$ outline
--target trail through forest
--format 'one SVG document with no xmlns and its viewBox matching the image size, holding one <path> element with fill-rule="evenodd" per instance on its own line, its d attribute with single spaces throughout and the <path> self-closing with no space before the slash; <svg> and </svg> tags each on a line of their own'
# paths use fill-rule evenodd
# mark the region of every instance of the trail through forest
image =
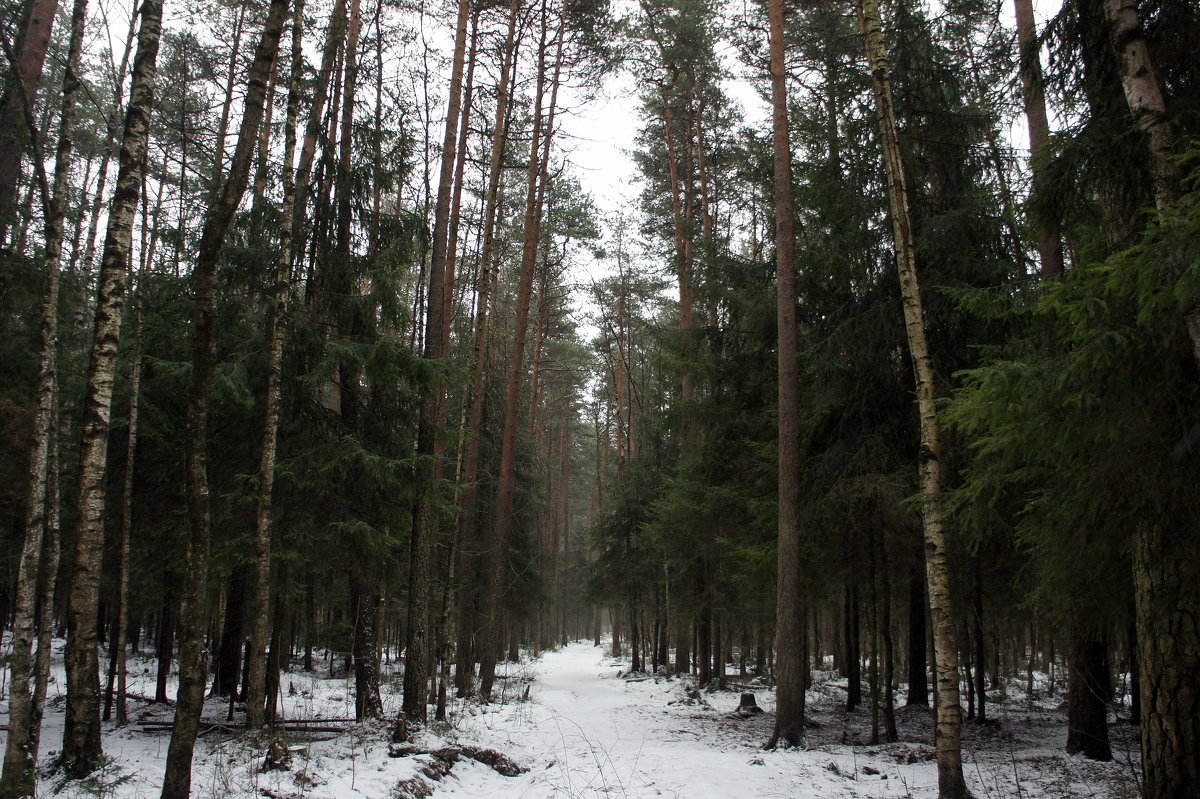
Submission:
<svg viewBox="0 0 1200 799">
<path fill-rule="evenodd" d="M 449 721 L 430 724 L 405 745 L 390 744 L 391 723 L 328 724 L 353 708 L 352 678 L 343 673 L 286 671 L 282 716 L 291 724 L 276 738 L 225 727 L 224 701 L 208 701 L 193 764 L 193 795 L 199 799 L 393 799 L 433 796 L 457 799 L 586 799 L 784 797 L 791 799 L 932 799 L 937 796 L 931 712 L 922 706 L 897 710 L 899 741 L 871 746 L 869 710 L 844 711 L 846 681 L 827 671 L 808 695 L 809 723 L 803 747 L 763 750 L 774 721 L 775 691 L 760 678 L 729 675 L 728 690 L 698 690 L 694 679 L 630 673 L 629 662 L 587 642 L 576 642 L 515 663 L 499 663 L 495 701 L 452 700 Z M 1104 764 L 1062 752 L 1066 723 L 1061 690 L 1049 693 L 1047 675 L 1038 674 L 1033 703 L 1015 682 L 993 694 L 993 722 L 965 725 L 964 760 L 967 784 L 978 799 L 1033 799 L 1059 797 L 1113 799 L 1135 795 L 1136 730 L 1121 720 L 1110 725 L 1116 759 Z M 51 777 L 43 783 L 47 796 L 147 799 L 159 795 L 168 730 L 171 708 L 135 700 L 128 728 L 104 724 L 104 748 L 113 758 L 88 780 L 76 783 Z M 64 703 L 62 661 L 56 661 L 46 723 L 49 741 L 62 733 Z M 384 712 L 391 719 L 399 712 L 399 682 L 394 663 L 385 669 Z M 138 659 L 130 689 L 135 698 L 154 692 L 149 662 Z M 484 763 L 489 754 L 504 756 L 524 772 L 508 777 Z M 738 713 L 742 692 L 753 692 L 764 713 Z M 273 768 L 264 766 L 273 739 L 287 752 Z M 42 754 L 43 771 L 58 754 L 51 750 Z"/>
<path fill-rule="evenodd" d="M 625 673 L 629 662 L 610 658 L 588 643 L 577 641 L 511 673 L 509 691 L 521 696 L 527 684 L 530 701 L 512 703 L 462 720 L 460 734 L 508 754 L 531 770 L 517 778 L 506 778 L 475 762 L 456 768 L 435 795 L 474 799 L 497 797 L 687 797 L 691 799 L 746 797 L 830 798 L 835 797 L 936 797 L 936 770 L 932 748 L 932 720 L 926 707 L 900 711 L 901 740 L 890 745 L 863 745 L 869 735 L 870 713 L 845 714 L 836 682 L 809 693 L 812 720 L 805 748 L 763 751 L 773 721 L 774 691 L 761 685 L 736 685 L 729 691 L 696 692 L 691 681 Z M 976 797 L 1114 797 L 1133 787 L 1127 763 L 1099 764 L 1061 753 L 1062 720 L 1057 700 L 1032 708 L 1014 694 L 1011 705 L 999 707 L 999 724 L 968 727 L 965 743 L 968 784 Z M 742 687 L 752 691 L 765 712 L 759 716 L 736 713 Z M 1113 735 L 1124 745 L 1137 746 L 1133 737 L 1116 728 Z"/>
<path fill-rule="evenodd" d="M 480 766 L 458 773 L 459 780 L 446 785 L 446 796 L 485 798 L 498 795 L 530 797 L 680 796 L 711 797 L 797 795 L 789 789 L 800 775 L 785 757 L 763 757 L 750 739 L 739 741 L 719 719 L 721 711 L 686 696 L 684 684 L 677 680 L 656 681 L 641 674 L 627 678 L 623 671 L 629 664 L 604 657 L 601 650 L 580 641 L 545 656 L 531 667 L 530 703 L 508 705 L 499 712 L 475 717 L 479 730 L 467 727 L 466 732 L 510 753 L 532 767 L 526 775 L 507 780 Z M 719 695 L 720 704 L 737 704 L 737 694 Z"/>
<path fill-rule="evenodd" d="M 0 798 L 249 799 L 488 797 L 743 797 L 970 799 L 1197 799 L 1200 777 L 1200 229 L 1200 4 L 1172 0 L 946 1 L 514 0 L 8 0 L 0 15 Z M 763 712 L 738 709 L 753 693 Z"/>
</svg>

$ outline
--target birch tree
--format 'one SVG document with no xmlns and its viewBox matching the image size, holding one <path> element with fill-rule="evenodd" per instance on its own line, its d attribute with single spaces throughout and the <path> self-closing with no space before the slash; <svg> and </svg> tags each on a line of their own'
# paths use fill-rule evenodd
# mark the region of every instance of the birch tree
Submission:
<svg viewBox="0 0 1200 799">
<path fill-rule="evenodd" d="M 84 777 L 93 770 L 101 755 L 97 623 L 105 503 L 106 462 L 114 376 L 134 220 L 142 187 L 148 148 L 149 119 L 154 100 L 156 69 L 162 22 L 162 0 L 143 0 L 115 189 L 110 206 L 100 270 L 93 337 L 87 373 L 76 511 L 77 515 L 73 567 L 68 601 L 66 665 L 67 681 L 67 710 L 62 757 L 66 772 L 73 777 Z"/>
<path fill-rule="evenodd" d="M 958 650 L 946 547 L 946 516 L 939 504 L 943 489 L 941 432 L 935 402 L 936 389 L 934 365 L 927 337 L 925 312 L 920 288 L 905 169 L 897 133 L 890 64 L 883 42 L 882 24 L 877 0 L 861 0 L 860 7 L 868 66 L 874 80 L 874 92 L 887 181 L 896 263 L 899 275 L 906 336 L 915 379 L 920 429 L 920 451 L 918 465 L 928 587 L 933 620 L 937 701 L 935 734 L 939 799 L 961 799 L 969 795 L 963 777 L 961 757 L 962 714 L 959 699 Z"/>
<path fill-rule="evenodd" d="M 45 248 L 42 260 L 46 275 L 41 308 L 38 377 L 25 516 L 25 539 L 18 564 L 10 670 L 9 727 L 0 786 L 0 797 L 33 796 L 40 722 L 30 684 L 39 568 L 43 561 L 49 482 L 58 478 L 50 469 L 51 434 L 57 409 L 56 394 L 58 346 L 58 301 L 66 199 L 70 170 L 76 98 L 80 86 L 79 71 L 87 5 L 86 0 L 74 0 L 52 184 L 47 184 L 40 147 L 34 131 L 35 170 L 42 193 L 46 219 Z M 29 101 L 28 89 L 20 87 L 22 104 Z M 43 612 L 41 626 L 51 627 L 51 621 Z M 29 119 L 24 111 L 17 118 Z"/>
</svg>

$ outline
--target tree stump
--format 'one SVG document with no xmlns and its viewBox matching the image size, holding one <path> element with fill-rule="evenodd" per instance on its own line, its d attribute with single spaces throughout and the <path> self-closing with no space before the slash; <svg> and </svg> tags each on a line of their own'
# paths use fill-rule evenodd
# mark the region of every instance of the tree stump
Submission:
<svg viewBox="0 0 1200 799">
<path fill-rule="evenodd" d="M 265 772 L 275 770 L 286 770 L 290 768 L 292 758 L 290 750 L 282 738 L 273 737 L 268 745 L 261 771 Z"/>
<path fill-rule="evenodd" d="M 401 744 L 409 741 L 409 732 L 405 713 L 399 713 L 392 732 L 391 739 L 391 743 L 396 744 Z"/>
<path fill-rule="evenodd" d="M 740 694 L 740 702 L 737 711 L 744 714 L 757 714 L 765 712 L 757 705 L 754 693 L 744 692 Z"/>
</svg>

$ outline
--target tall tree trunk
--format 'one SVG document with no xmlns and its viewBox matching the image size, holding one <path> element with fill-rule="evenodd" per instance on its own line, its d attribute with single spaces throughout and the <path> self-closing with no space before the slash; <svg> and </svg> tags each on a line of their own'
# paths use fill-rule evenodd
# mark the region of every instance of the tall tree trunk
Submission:
<svg viewBox="0 0 1200 799">
<path fill-rule="evenodd" d="M 95 251 L 95 243 L 109 165 L 116 148 L 121 102 L 121 93 L 135 37 L 134 27 L 141 10 L 140 4 L 134 3 L 122 58 L 115 77 L 111 109 L 106 124 L 106 139 L 100 166 L 97 173 L 96 186 L 90 209 L 84 257 L 79 271 L 85 275 L 90 273 Z"/>
<path fill-rule="evenodd" d="M 1137 0 L 1104 0 L 1104 9 L 1110 25 L 1110 35 L 1113 48 L 1120 61 L 1122 84 L 1131 115 L 1146 137 L 1148 170 L 1152 178 L 1152 185 L 1156 206 L 1161 210 L 1175 205 L 1183 192 L 1175 149 L 1175 137 L 1167 118 L 1165 102 L 1137 11 Z"/>
<path fill-rule="evenodd" d="M 69 252 L 67 258 L 69 263 L 76 264 L 80 256 L 80 250 L 83 232 L 85 227 L 85 217 L 84 210 L 88 204 L 88 188 L 92 181 L 92 167 L 94 159 L 94 152 L 89 152 L 84 159 L 83 173 L 79 181 L 79 191 L 80 197 L 78 215 L 74 223 Z M 66 246 L 64 242 L 64 251 Z"/>
<path fill-rule="evenodd" d="M 95 241 L 110 161 L 116 148 L 121 100 L 121 93 L 135 36 L 134 27 L 141 10 L 140 4 L 134 3 L 121 62 L 115 77 L 112 101 L 112 107 L 106 122 L 106 140 L 96 180 L 96 185 L 89 213 L 88 229 L 82 266 L 78 270 L 85 275 L 90 273 L 95 251 Z"/>
<path fill-rule="evenodd" d="M 259 467 L 259 490 L 256 509 L 254 586 L 251 607 L 249 653 L 246 678 L 247 725 L 253 728 L 261 726 L 264 720 L 265 669 L 269 614 L 273 486 L 280 416 L 283 343 L 290 287 L 292 242 L 296 188 L 292 167 L 296 146 L 300 93 L 300 76 L 303 66 L 303 0 L 296 0 L 293 16 L 288 102 L 285 123 L 282 175 L 283 195 L 279 247 L 268 328 L 267 386 L 265 390 L 263 435 Z"/>
<path fill-rule="evenodd" d="M 38 613 L 42 621 L 38 634 L 37 650 L 34 667 L 33 720 L 31 727 L 31 760 L 36 764 L 41 738 L 41 729 L 49 683 L 54 630 L 53 620 L 61 547 L 59 456 L 59 421 L 56 413 L 51 423 L 46 502 L 46 523 L 40 563 Z M 57 408 L 57 385 L 54 404 Z"/>
<path fill-rule="evenodd" d="M 469 46 L 465 58 L 466 73 L 461 92 L 459 129 L 456 138 L 456 154 L 452 184 L 452 193 L 447 222 L 446 240 L 444 253 L 445 275 L 443 283 L 442 340 L 442 353 L 449 354 L 453 317 L 455 290 L 455 279 L 464 177 L 469 152 L 468 147 L 472 109 L 472 95 L 478 43 L 478 13 L 470 15 Z M 439 411 L 440 424 L 444 425 L 445 415 L 445 394 L 441 394 L 442 406 Z"/>
<path fill-rule="evenodd" d="M 335 0 L 322 49 L 322 57 L 308 121 L 295 172 L 296 195 L 293 212 L 293 223 L 292 258 L 303 252 L 305 245 L 305 216 L 317 144 L 324 126 L 324 116 L 325 106 L 329 98 L 329 89 L 334 80 L 335 62 L 347 31 L 346 0 Z"/>
<path fill-rule="evenodd" d="M 777 590 L 776 605 L 776 653 L 777 705 L 775 726 L 768 746 L 774 746 L 780 738 L 795 746 L 803 739 L 805 712 L 804 614 L 800 576 L 801 561 L 799 520 L 800 502 L 800 454 L 798 351 L 795 270 L 795 242 L 790 135 L 787 102 L 783 0 L 768 0 L 773 147 L 776 261 L 777 281 L 778 518 Z"/>
<path fill-rule="evenodd" d="M 937 679 L 937 711 L 935 737 L 940 799 L 960 799 L 969 795 L 963 776 L 961 754 L 961 710 L 959 702 L 958 654 L 946 548 L 946 517 L 937 500 L 942 492 L 940 425 L 936 415 L 934 366 L 926 335 L 925 314 L 918 279 L 915 248 L 910 214 L 907 181 L 899 145 L 891 85 L 890 64 L 883 45 L 882 27 L 877 0 L 862 0 L 860 5 L 867 58 L 873 79 L 888 186 L 888 190 L 907 339 L 914 371 L 920 427 L 919 484 L 923 500 L 922 511 Z"/>
<path fill-rule="evenodd" d="M 440 353 L 449 358 L 456 293 L 456 269 L 464 177 L 468 155 L 474 75 L 478 41 L 478 13 L 472 11 L 469 15 L 469 48 L 462 60 L 467 74 L 463 80 L 459 72 L 458 98 L 458 129 L 455 133 L 453 175 L 450 181 L 451 195 L 445 222 L 445 241 L 441 261 L 443 265 Z M 456 568 L 471 562 L 468 556 L 464 561 L 459 529 L 455 529 L 446 542 L 445 557 L 435 566 L 443 577 L 436 615 L 436 624 L 427 670 L 436 668 L 436 674 L 428 672 L 436 685 L 435 718 L 442 722 L 446 718 L 451 666 L 451 621 L 456 595 L 471 593 L 456 572 Z M 444 388 L 438 388 L 434 413 L 438 430 L 446 428 L 447 394 Z M 446 466 L 444 458 L 445 442 L 434 437 L 434 464 L 435 482 L 440 481 Z M 455 468 L 454 482 L 461 483 L 463 454 L 460 448 Z M 434 623 L 433 591 L 429 591 L 427 623 Z M 468 610 L 464 617 L 469 628 L 471 600 L 463 599 Z M 439 203 L 442 199 L 444 183 L 439 186 Z M 462 296 L 466 293 L 466 281 L 462 281 Z M 447 178 L 444 170 L 440 178 Z"/>
<path fill-rule="evenodd" d="M 1196 620 L 1200 613 L 1200 575 L 1196 537 L 1181 524 L 1169 530 L 1151 522 L 1143 522 L 1134 533 L 1134 578 L 1137 627 L 1143 773 L 1143 796 L 1147 799 L 1181 799 L 1193 792 L 1200 781 L 1200 717 L 1194 698 L 1200 695 L 1200 632 Z M 1167 119 L 1165 101 L 1155 73 L 1134 0 L 1105 0 L 1104 8 L 1110 24 L 1111 43 L 1121 61 L 1122 83 L 1130 112 L 1146 138 L 1148 163 L 1156 205 L 1161 212 L 1177 206 L 1182 192 L 1175 138 Z M 1200 362 L 1200 310 L 1194 307 L 1185 312 L 1185 321 L 1195 358 Z"/>
<path fill-rule="evenodd" d="M 235 699 L 239 689 L 246 624 L 247 596 L 251 570 L 245 563 L 234 566 L 225 583 L 225 596 L 224 617 L 214 669 L 215 677 L 211 693 L 216 696 L 223 696 Z"/>
<path fill-rule="evenodd" d="M 1107 714 L 1111 693 L 1108 665 L 1107 648 L 1100 636 L 1080 630 L 1075 630 L 1072 637 L 1068 681 L 1068 725 L 1066 751 L 1071 754 L 1080 753 L 1091 760 L 1110 761 L 1112 757 L 1107 724 Z"/>
<path fill-rule="evenodd" d="M 286 657 L 285 630 L 289 616 L 287 603 L 278 592 L 273 599 L 270 646 L 266 662 L 265 677 L 265 720 L 267 724 L 273 724 L 279 719 L 279 696 L 282 670 Z M 281 585 L 286 585 L 288 580 L 287 561 L 282 561 L 278 567 L 278 580 Z"/>
<path fill-rule="evenodd" d="M 862 663 L 861 642 L 861 627 L 860 618 L 861 608 L 854 562 L 847 563 L 848 572 L 844 609 L 845 659 L 845 671 L 847 679 L 847 690 L 846 711 L 852 711 L 858 708 L 862 701 L 861 672 Z"/>
<path fill-rule="evenodd" d="M 679 72 L 672 64 L 672 80 L 670 84 L 660 84 L 659 90 L 663 111 L 664 137 L 668 158 L 668 172 L 671 191 L 675 266 L 679 283 L 679 326 L 683 340 L 685 351 L 689 353 L 693 324 L 692 303 L 693 299 L 692 282 L 693 251 L 691 238 L 687 233 L 687 227 L 691 222 L 689 209 L 690 191 L 684 190 L 680 167 L 680 160 L 674 137 L 674 116 L 671 104 L 672 92 L 678 81 Z M 689 359 L 685 357 L 681 376 L 680 401 L 684 407 L 690 406 L 694 400 L 694 378 Z M 689 446 L 690 437 L 686 429 L 684 435 L 685 446 Z"/>
<path fill-rule="evenodd" d="M 882 611 L 881 628 L 883 648 L 883 673 L 885 742 L 895 742 L 898 738 L 895 715 L 894 683 L 895 675 L 895 651 L 892 626 L 893 615 L 892 608 L 891 563 L 889 559 L 887 543 L 887 534 L 885 530 L 880 539 L 880 549 L 882 564 L 881 575 Z"/>
<path fill-rule="evenodd" d="M 420 487 L 414 512 L 410 544 L 409 599 L 402 708 L 406 718 L 423 724 L 427 719 L 429 665 L 432 653 L 430 635 L 432 550 L 439 529 L 435 494 L 443 472 L 441 447 L 436 437 L 444 415 L 445 384 L 435 377 L 435 385 L 428 388 L 421 401 L 416 452 L 420 467 L 418 477 Z M 437 363 L 448 355 L 443 348 L 444 330 L 449 321 L 445 314 L 445 295 L 447 288 L 447 240 L 456 160 L 459 148 L 458 127 L 462 104 L 462 90 L 470 6 L 469 0 L 459 0 L 449 98 L 444 130 L 428 285 L 424 357 Z"/>
<path fill-rule="evenodd" d="M 869 664 L 868 671 L 871 718 L 871 733 L 869 741 L 873 745 L 878 745 L 880 738 L 880 720 L 881 688 L 879 684 L 881 673 L 879 666 L 880 651 L 879 574 L 877 541 L 868 538 L 870 551 L 868 556 L 870 575 L 869 610 L 868 620 L 869 626 Z"/>
<path fill-rule="evenodd" d="M 563 30 L 557 33 L 556 53 L 547 115 L 543 107 L 546 85 L 546 48 L 547 10 L 543 1 L 533 126 L 529 155 L 522 256 L 520 268 L 513 344 L 508 373 L 493 537 L 487 573 L 483 628 L 481 634 L 480 691 L 485 699 L 490 699 L 495 674 L 496 643 L 503 614 L 503 586 L 512 534 L 516 475 L 516 452 L 524 358 L 533 282 L 540 239 L 541 212 L 543 205 L 546 180 L 544 174 L 552 136 L 562 58 Z"/>
<path fill-rule="evenodd" d="M 1045 183 L 1047 148 L 1050 133 L 1044 94 L 1038 42 L 1032 0 L 1014 0 L 1024 108 L 1030 145 L 1030 160 L 1034 192 L 1038 191 Z M 1038 223 L 1038 251 L 1042 277 L 1050 278 L 1062 274 L 1064 267 L 1063 249 L 1057 224 L 1054 220 L 1044 219 Z"/>
<path fill-rule="evenodd" d="M 698 683 L 706 688 L 712 680 L 712 619 L 709 581 L 707 567 L 702 565 L 703 573 L 700 584 L 696 587 L 699 594 L 699 605 L 698 616 L 696 620 L 696 655 L 698 662 Z"/>
<path fill-rule="evenodd" d="M 160 609 L 156 639 L 156 685 L 154 701 L 164 703 L 168 701 L 167 688 L 174 647 L 177 610 L 175 587 L 178 582 L 178 575 L 172 571 L 163 571 L 163 600 Z"/>
<path fill-rule="evenodd" d="M 10 656 L 9 726 L 0 785 L 0 797 L 32 796 L 36 781 L 36 755 L 41 719 L 35 708 L 30 685 L 39 571 L 46 539 L 48 484 L 58 476 L 50 471 L 50 454 L 56 410 L 59 281 L 65 216 L 64 209 L 69 180 L 75 100 L 80 85 L 78 74 L 86 14 L 86 0 L 75 0 L 60 115 L 60 124 L 52 186 L 47 184 L 40 143 L 34 134 L 36 178 L 42 189 L 46 220 L 43 263 L 46 275 L 41 307 L 38 377 L 26 501 L 25 536 L 17 568 L 12 645 Z M 43 628 L 53 624 L 47 607 L 40 620 Z M 30 99 L 29 93 L 22 93 L 22 104 Z"/>
<path fill-rule="evenodd" d="M 350 182 L 352 166 L 353 124 L 358 78 L 358 48 L 362 24 L 360 0 L 351 0 L 349 22 L 344 58 L 344 72 L 341 109 L 341 132 L 338 144 L 338 165 L 335 171 L 336 179 L 335 246 L 338 252 L 348 256 L 351 250 L 350 242 L 352 223 Z M 343 386 L 357 383 L 356 377 L 346 375 L 343 380 Z"/>
<path fill-rule="evenodd" d="M 926 618 L 928 606 L 926 599 L 926 588 L 922 563 L 914 563 L 908 585 L 908 646 L 907 661 L 908 683 L 906 706 L 929 706 L 926 653 L 927 649 L 926 628 Z M 916 555 L 923 560 L 923 550 L 917 547 Z"/>
<path fill-rule="evenodd" d="M 1183 183 L 1176 153 L 1176 138 L 1168 119 L 1165 101 L 1143 31 L 1137 8 L 1137 0 L 1104 0 L 1104 10 L 1110 25 L 1109 33 L 1113 48 L 1120 61 L 1122 86 L 1132 117 L 1145 136 L 1147 165 L 1151 178 L 1156 207 L 1161 211 L 1177 206 L 1183 194 Z M 1186 313 L 1185 322 L 1192 345 L 1194 358 L 1200 363 L 1200 308 L 1193 307 Z"/>
<path fill-rule="evenodd" d="M 1141 695 L 1141 739 L 1144 799 L 1184 799 L 1195 794 L 1196 785 L 1200 785 L 1200 715 L 1196 703 L 1200 693 L 1200 596 L 1200 543 L 1191 528 L 1181 521 L 1169 529 L 1146 521 L 1135 531 L 1133 560 L 1137 619 L 1138 673 Z"/>
<path fill-rule="evenodd" d="M 986 654 L 983 611 L 983 597 L 981 567 L 976 557 L 973 579 L 973 599 L 971 616 L 973 627 L 972 643 L 974 648 L 972 657 L 975 672 L 974 679 L 976 702 L 976 719 L 982 721 L 986 719 Z"/>
<path fill-rule="evenodd" d="M 1141 697 L 1139 673 L 1136 614 L 1136 608 L 1133 615 L 1127 626 L 1126 633 L 1126 655 L 1129 675 L 1130 715 L 1129 720 L 1131 724 L 1139 725 L 1141 718 Z"/>
<path fill-rule="evenodd" d="M 473 691 L 473 675 L 477 651 L 474 638 L 476 613 L 474 600 L 478 592 L 468 587 L 468 575 L 475 575 L 474 560 L 480 551 L 477 508 L 480 441 L 482 430 L 485 374 L 487 365 L 489 322 L 489 287 L 495 264 L 496 243 L 495 238 L 503 164 L 503 153 L 507 141 L 508 105 L 510 98 L 510 72 L 516 63 L 515 34 L 520 0 L 512 0 L 497 90 L 497 99 L 484 204 L 482 238 L 476 297 L 476 314 L 474 323 L 472 377 L 468 398 L 467 430 L 461 482 L 463 487 L 460 497 L 459 562 L 458 573 L 464 582 L 459 594 L 456 678 L 456 693 L 462 698 Z"/>
<path fill-rule="evenodd" d="M 128 722 L 126 695 L 127 674 L 126 669 L 128 630 L 129 553 L 132 526 L 134 477 L 138 437 L 139 401 L 143 351 L 142 288 L 140 282 L 135 290 L 133 348 L 130 359 L 128 428 L 127 432 L 125 473 L 123 477 L 121 515 L 117 549 L 117 612 L 116 631 L 110 647 L 111 667 L 116 682 L 115 699 L 117 724 L 122 727 Z M 143 276 L 149 264 L 149 260 L 143 262 L 142 269 Z M 143 204 L 143 224 L 145 221 L 145 208 Z M 104 716 L 108 715 L 108 700 Z"/>
<path fill-rule="evenodd" d="M 530 373 L 530 404 L 528 436 L 531 441 L 544 439 L 542 396 L 544 388 L 541 384 L 543 364 L 543 355 L 549 311 L 549 301 L 548 296 L 551 266 L 550 259 L 550 247 L 547 243 L 538 270 L 537 310 L 533 340 L 532 363 Z M 623 434 L 618 427 L 618 442 Z M 618 419 L 620 419 L 620 401 L 618 407 Z"/>
<path fill-rule="evenodd" d="M 240 5 L 237 10 L 234 22 L 233 35 L 221 113 L 215 139 L 215 152 L 212 167 L 211 186 L 218 186 L 223 173 L 225 148 L 236 81 L 237 64 L 241 49 L 241 42 L 246 9 L 246 5 Z"/>
<path fill-rule="evenodd" d="M 19 36 L 12 66 L 11 82 L 6 78 L 0 80 L 0 84 L 7 84 L 8 88 L 0 102 L 0 247 L 6 242 L 8 229 L 15 221 L 16 210 L 13 206 L 13 199 L 17 197 L 21 162 L 27 143 L 29 112 L 40 86 L 44 64 L 50 41 L 51 32 L 58 6 L 58 0 L 33 0 Z"/>
<path fill-rule="evenodd" d="M 221 190 L 213 192 L 201 236 L 196 265 L 192 275 L 194 295 L 194 341 L 192 374 L 188 392 L 185 485 L 188 515 L 187 566 L 181 610 L 181 642 L 179 687 L 175 720 L 168 752 L 162 792 L 163 799 L 186 799 L 190 793 L 192 756 L 199 719 L 203 708 L 206 668 L 204 633 L 207 620 L 207 599 L 209 532 L 209 496 L 206 461 L 208 404 L 216 365 L 217 319 L 216 306 L 216 278 L 220 252 L 229 226 L 246 189 L 264 107 L 267 77 L 276 53 L 288 8 L 288 0 L 272 0 L 249 73 L 247 93 L 238 138 L 229 171 Z"/>
<path fill-rule="evenodd" d="M 354 574 L 350 578 L 354 608 L 353 636 L 353 650 L 355 665 L 355 717 L 357 721 L 379 718 L 382 713 L 382 705 L 379 689 L 379 675 L 377 655 L 379 600 L 370 587 Z"/>
<path fill-rule="evenodd" d="M 280 70 L 280 60 L 278 52 L 271 68 L 266 94 L 264 117 L 259 136 L 258 153 L 252 193 L 254 206 L 257 207 L 265 197 L 267 180 L 270 170 L 270 148 L 272 123 L 275 103 L 276 87 Z M 291 161 L 284 162 L 286 169 L 291 169 Z"/>
<path fill-rule="evenodd" d="M 67 706 L 62 755 L 65 771 L 73 777 L 84 777 L 94 769 L 101 755 L 99 704 L 99 670 L 97 644 L 97 624 L 105 500 L 106 462 L 113 384 L 133 226 L 146 165 L 147 147 L 162 18 L 162 0 L 144 0 L 122 142 L 117 180 L 109 212 L 94 321 L 94 333 L 87 374 L 81 449 L 74 560 L 67 616 L 68 637 L 66 654 Z"/>
</svg>

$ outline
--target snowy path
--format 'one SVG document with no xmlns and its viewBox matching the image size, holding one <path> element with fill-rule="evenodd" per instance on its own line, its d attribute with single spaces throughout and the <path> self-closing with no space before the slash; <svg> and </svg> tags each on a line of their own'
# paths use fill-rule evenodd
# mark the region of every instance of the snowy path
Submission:
<svg viewBox="0 0 1200 799">
<path fill-rule="evenodd" d="M 738 725 L 750 723 L 727 716 L 738 694 L 716 696 L 731 707 L 719 709 L 679 702 L 684 696 L 680 681 L 627 681 L 618 676 L 618 663 L 605 661 L 600 649 L 578 642 L 556 652 L 549 652 L 534 666 L 530 702 L 510 704 L 493 713 L 473 717 L 476 728 L 467 725 L 466 733 L 508 753 L 531 769 L 529 773 L 509 780 L 475 764 L 455 768 L 454 777 L 443 782 L 436 795 L 466 799 L 493 799 L 497 797 L 687 797 L 693 799 L 744 797 L 832 797 L 845 794 L 844 778 L 823 768 L 823 763 L 789 753 L 762 752 L 760 736 Z M 853 796 L 903 796 L 906 792 L 899 780 L 885 780 L 865 792 L 861 783 Z M 748 734 L 721 734 L 731 728 Z"/>
<path fill-rule="evenodd" d="M 870 712 L 844 713 L 844 683 L 829 673 L 809 694 L 809 748 L 763 752 L 773 719 L 770 713 L 744 718 L 734 714 L 738 691 L 705 693 L 699 703 L 686 695 L 691 681 L 648 677 L 625 680 L 619 672 L 629 664 L 604 657 L 602 650 L 580 642 L 528 663 L 503 665 L 508 671 L 496 686 L 501 701 L 484 707 L 475 700 L 456 700 L 449 724 L 434 724 L 418 736 L 418 744 L 428 750 L 464 743 L 499 750 L 530 770 L 510 779 L 471 759 L 459 758 L 449 775 L 435 781 L 422 778 L 432 757 L 389 757 L 390 724 L 353 725 L 343 734 L 295 743 L 295 760 L 287 770 L 262 771 L 265 741 L 261 734 L 204 736 L 197 745 L 193 777 L 193 799 L 380 799 L 400 795 L 406 782 L 420 781 L 419 791 L 434 790 L 433 799 L 637 799 L 655 797 L 723 799 L 787 797 L 791 799 L 935 799 L 937 791 L 929 710 L 899 710 L 900 742 L 869 746 Z M 964 741 L 965 776 L 974 795 L 983 799 L 1111 799 L 1135 795 L 1136 730 L 1124 724 L 1111 725 L 1120 755 L 1113 763 L 1096 763 L 1062 753 L 1065 718 L 1056 698 L 1045 699 L 1046 709 L 1033 709 L 1018 695 L 1009 704 L 992 702 L 1000 725 L 967 726 Z M 140 730 L 142 720 L 170 718 L 168 707 L 135 703 L 130 727 L 104 726 L 104 750 L 113 759 L 86 785 L 44 780 L 39 796 L 61 789 L 65 799 L 101 794 L 119 799 L 155 799 L 159 792 L 168 736 Z M 292 719 L 342 717 L 353 713 L 352 676 L 289 672 L 286 715 Z M 44 731 L 43 766 L 51 760 L 63 730 L 62 661 L 58 661 Z M 152 661 L 136 659 L 131 686 L 136 693 L 153 691 Z M 386 718 L 394 718 L 401 704 L 394 674 L 384 695 Z M 773 710 L 773 692 L 758 688 L 756 698 L 767 711 Z M 224 718 L 225 705 L 217 702 L 208 709 L 213 719 Z M 6 702 L 0 701 L 0 723 L 6 720 Z"/>
</svg>

